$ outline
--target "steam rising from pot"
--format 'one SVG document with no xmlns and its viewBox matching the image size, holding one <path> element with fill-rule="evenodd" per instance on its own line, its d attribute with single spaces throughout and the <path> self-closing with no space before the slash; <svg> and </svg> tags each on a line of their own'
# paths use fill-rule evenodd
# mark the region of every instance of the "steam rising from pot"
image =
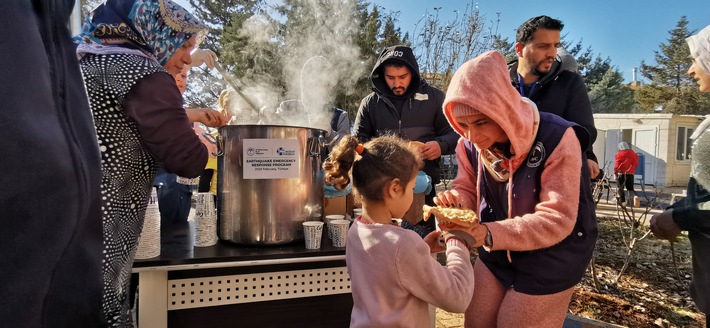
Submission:
<svg viewBox="0 0 710 328">
<path fill-rule="evenodd" d="M 283 81 L 272 81 L 271 76 L 265 76 L 249 81 L 243 81 L 241 91 L 261 108 L 252 110 L 234 91 L 220 97 L 220 105 L 235 115 L 232 124 L 274 124 L 311 127 L 330 131 L 329 125 L 332 115 L 330 107 L 340 105 L 333 103 L 336 93 L 340 91 L 348 93 L 354 90 L 358 78 L 367 72 L 361 63 L 359 47 L 354 43 L 360 24 L 355 0 L 328 1 L 320 0 L 302 0 L 293 5 L 299 9 L 298 13 L 309 22 L 287 25 L 285 36 L 281 37 L 277 35 L 278 25 L 261 15 L 253 16 L 243 24 L 240 35 L 248 39 L 248 46 L 254 52 L 277 50 L 279 59 L 272 69 L 282 71 Z M 278 46 L 274 48 L 274 42 L 279 42 Z"/>
</svg>

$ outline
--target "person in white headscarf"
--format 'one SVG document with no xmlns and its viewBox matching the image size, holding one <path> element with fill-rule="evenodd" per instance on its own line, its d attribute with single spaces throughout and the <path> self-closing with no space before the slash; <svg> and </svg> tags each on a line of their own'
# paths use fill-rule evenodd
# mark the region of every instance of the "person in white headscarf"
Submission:
<svg viewBox="0 0 710 328">
<path fill-rule="evenodd" d="M 690 286 L 690 294 L 700 311 L 704 312 L 706 316 L 710 315 L 710 190 L 710 153 L 708 149 L 710 145 L 710 133 L 706 133 L 710 119 L 706 119 L 696 130 L 690 138 L 694 140 L 692 148 L 691 169 L 691 175 L 687 189 L 687 196 L 668 207 L 665 211 L 652 217 L 650 224 L 651 229 L 656 237 L 673 241 L 681 231 L 688 231 L 688 235 L 692 249 L 692 280 Z M 687 39 L 692 59 L 692 64 L 688 71 L 689 75 L 697 81 L 701 92 L 710 92 L 710 25 L 694 35 Z M 710 320 L 706 319 L 706 325 L 710 328 Z"/>
</svg>

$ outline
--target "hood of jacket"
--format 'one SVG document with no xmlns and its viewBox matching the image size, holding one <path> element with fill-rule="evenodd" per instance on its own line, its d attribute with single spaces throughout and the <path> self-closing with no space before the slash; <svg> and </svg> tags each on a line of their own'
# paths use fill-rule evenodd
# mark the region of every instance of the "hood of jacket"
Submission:
<svg viewBox="0 0 710 328">
<path fill-rule="evenodd" d="M 499 125 L 507 135 L 511 143 L 511 148 L 514 155 L 511 159 L 511 165 L 514 169 L 524 162 L 533 143 L 539 122 L 536 118 L 538 115 L 536 106 L 526 98 L 521 97 L 510 82 L 505 59 L 499 52 L 489 51 L 463 64 L 452 77 L 443 106 L 444 114 L 451 125 L 460 135 L 464 136 L 464 132 L 453 115 L 452 108 L 457 103 L 464 104 L 478 111 L 487 116 Z"/>
<path fill-rule="evenodd" d="M 385 48 L 381 53 L 370 75 L 370 79 L 374 92 L 387 97 L 397 97 L 405 98 L 410 96 L 420 88 L 422 81 L 419 71 L 419 67 L 415 57 L 413 51 L 410 47 L 398 45 Z M 405 65 L 410 69 L 412 77 L 409 85 L 404 95 L 400 96 L 395 96 L 387 84 L 384 77 L 384 65 L 390 62 L 398 62 Z"/>
<path fill-rule="evenodd" d="M 540 76 L 537 82 L 541 86 L 553 80 L 558 76 L 565 70 L 562 64 L 559 59 L 555 59 L 550 70 L 546 75 Z M 518 65 L 519 61 L 517 59 L 508 63 L 509 76 L 510 80 L 514 85 L 519 87 L 519 82 L 517 70 Z"/>
</svg>

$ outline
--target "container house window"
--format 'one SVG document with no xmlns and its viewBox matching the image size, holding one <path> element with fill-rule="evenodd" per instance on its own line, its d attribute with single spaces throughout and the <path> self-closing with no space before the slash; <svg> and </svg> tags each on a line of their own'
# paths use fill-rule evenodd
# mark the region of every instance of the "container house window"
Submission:
<svg viewBox="0 0 710 328">
<path fill-rule="evenodd" d="M 676 160 L 685 161 L 690 161 L 691 157 L 692 140 L 690 138 L 694 130 L 693 128 L 682 127 L 678 127 L 677 138 L 677 143 Z"/>
</svg>

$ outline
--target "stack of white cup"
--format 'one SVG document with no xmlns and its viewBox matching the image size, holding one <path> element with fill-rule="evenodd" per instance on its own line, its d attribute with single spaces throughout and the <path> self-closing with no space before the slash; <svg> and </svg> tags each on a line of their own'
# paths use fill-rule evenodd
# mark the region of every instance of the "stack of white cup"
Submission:
<svg viewBox="0 0 710 328">
<path fill-rule="evenodd" d="M 160 214 L 158 206 L 158 200 L 155 188 L 152 188 L 152 192 L 149 199 L 145 214 L 144 225 L 139 238 L 137 249 L 135 255 L 135 259 L 144 259 L 156 257 L 160 255 L 161 248 L 160 229 Z"/>
<path fill-rule="evenodd" d="M 196 206 L 194 222 L 195 229 L 194 238 L 194 247 L 203 247 L 212 246 L 216 244 L 218 240 L 217 233 L 217 224 L 216 209 L 214 203 L 214 196 L 209 192 L 199 192 L 196 196 Z"/>
<path fill-rule="evenodd" d="M 331 223 L 332 221 L 339 220 L 344 220 L 346 216 L 339 214 L 333 214 L 329 215 L 326 215 L 325 220 L 327 224 L 328 234 L 328 239 L 332 239 L 333 234 L 332 233 L 333 227 Z"/>
</svg>

